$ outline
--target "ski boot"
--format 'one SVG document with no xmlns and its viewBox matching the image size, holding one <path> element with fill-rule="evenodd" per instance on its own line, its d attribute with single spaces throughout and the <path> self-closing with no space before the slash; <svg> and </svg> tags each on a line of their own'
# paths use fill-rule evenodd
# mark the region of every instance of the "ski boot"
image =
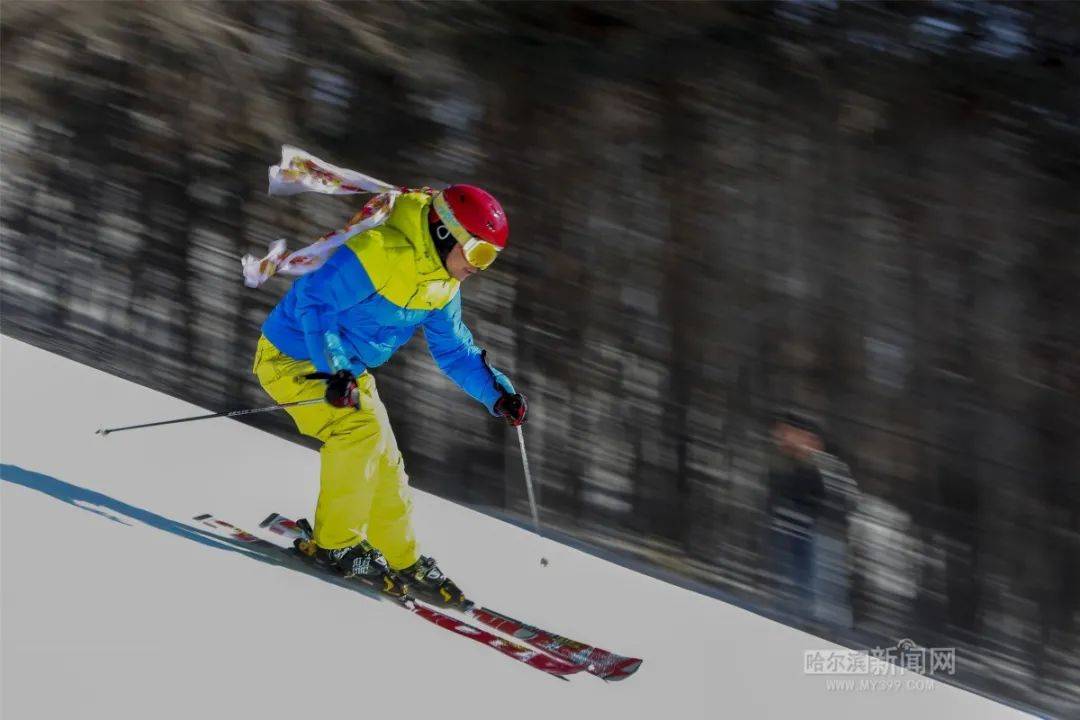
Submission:
<svg viewBox="0 0 1080 720">
<path fill-rule="evenodd" d="M 409 595 L 437 606 L 466 610 L 470 609 L 473 603 L 467 599 L 457 585 L 440 570 L 434 558 L 422 556 L 416 562 L 407 568 L 391 571 L 406 587 Z"/>
<path fill-rule="evenodd" d="M 299 538 L 294 541 L 294 548 L 303 556 L 347 579 L 354 578 L 390 596 L 400 599 L 405 598 L 406 590 L 404 584 L 390 569 L 381 553 L 367 542 L 363 540 L 359 543 L 350 547 L 329 550 L 320 547 L 310 538 Z"/>
</svg>

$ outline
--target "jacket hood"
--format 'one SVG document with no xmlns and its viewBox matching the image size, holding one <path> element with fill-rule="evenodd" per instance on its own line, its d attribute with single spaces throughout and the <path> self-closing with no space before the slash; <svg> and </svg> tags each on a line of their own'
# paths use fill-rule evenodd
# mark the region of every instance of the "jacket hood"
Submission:
<svg viewBox="0 0 1080 720">
<path fill-rule="evenodd" d="M 428 220 L 429 211 L 433 198 L 425 193 L 403 193 L 396 200 L 386 224 L 400 232 L 415 252 L 417 272 L 427 281 L 452 279 L 439 256 L 430 232 Z"/>
</svg>

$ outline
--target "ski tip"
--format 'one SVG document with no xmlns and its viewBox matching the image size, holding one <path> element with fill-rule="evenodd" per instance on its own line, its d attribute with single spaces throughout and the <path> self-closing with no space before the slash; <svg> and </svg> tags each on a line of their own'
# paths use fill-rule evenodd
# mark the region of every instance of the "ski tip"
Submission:
<svg viewBox="0 0 1080 720">
<path fill-rule="evenodd" d="M 260 528 L 265 528 L 272 524 L 279 516 L 279 514 L 275 512 L 272 512 L 259 524 Z"/>
<path fill-rule="evenodd" d="M 627 658 L 619 663 L 616 667 L 609 671 L 609 673 L 602 676 L 605 681 L 612 682 L 622 681 L 629 677 L 638 671 L 643 663 L 643 659 L 633 658 Z"/>
</svg>

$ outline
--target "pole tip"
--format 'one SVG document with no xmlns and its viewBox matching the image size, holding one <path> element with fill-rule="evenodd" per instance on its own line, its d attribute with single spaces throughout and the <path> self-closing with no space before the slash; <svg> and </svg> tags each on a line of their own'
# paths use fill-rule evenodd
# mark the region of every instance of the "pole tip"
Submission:
<svg viewBox="0 0 1080 720">
<path fill-rule="evenodd" d="M 541 557 L 540 562 L 541 566 L 543 567 L 547 567 L 549 563 L 548 559 L 545 557 Z"/>
<path fill-rule="evenodd" d="M 105 429 L 99 429 L 95 431 L 95 434 L 100 435 L 103 437 L 107 436 L 109 432 L 109 430 Z"/>
</svg>

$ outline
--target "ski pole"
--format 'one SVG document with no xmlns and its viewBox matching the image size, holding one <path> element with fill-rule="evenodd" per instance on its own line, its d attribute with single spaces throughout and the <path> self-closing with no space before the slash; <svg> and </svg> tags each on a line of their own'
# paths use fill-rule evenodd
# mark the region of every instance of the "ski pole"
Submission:
<svg viewBox="0 0 1080 720">
<path fill-rule="evenodd" d="M 114 432 L 166 425 L 222 417 L 236 417 L 253 414 L 280 410 L 285 408 L 311 405 L 324 402 L 322 398 L 291 402 L 251 409 L 244 409 L 205 414 L 201 415 L 134 425 L 114 428 L 100 428 L 94 433 L 104 436 Z"/>
<path fill-rule="evenodd" d="M 516 428 L 521 456 L 529 503 L 535 532 L 539 537 L 543 538 L 543 534 L 541 529 L 537 504 L 535 498 L 534 489 L 525 446 L 522 427 L 519 424 Z M 545 557 L 541 557 L 541 565 L 546 567 L 549 560 Z"/>
</svg>

